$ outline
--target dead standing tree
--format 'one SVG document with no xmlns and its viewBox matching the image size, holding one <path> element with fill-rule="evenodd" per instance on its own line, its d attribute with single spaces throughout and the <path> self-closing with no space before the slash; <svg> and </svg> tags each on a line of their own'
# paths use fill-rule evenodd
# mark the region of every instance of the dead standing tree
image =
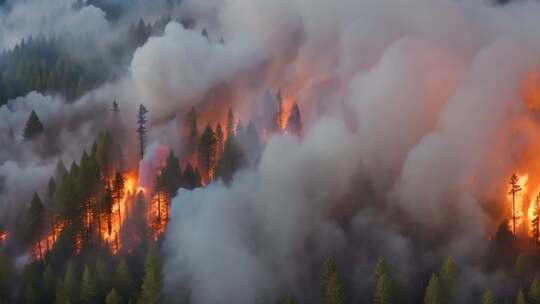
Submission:
<svg viewBox="0 0 540 304">
<path fill-rule="evenodd" d="M 519 184 L 519 180 L 518 176 L 514 173 L 511 177 L 509 182 L 510 186 L 510 190 L 509 190 L 508 194 L 512 196 L 512 218 L 513 228 L 514 238 L 516 235 L 516 221 L 518 217 L 516 213 L 515 203 L 516 199 L 516 195 L 522 190 L 521 186 Z"/>
</svg>

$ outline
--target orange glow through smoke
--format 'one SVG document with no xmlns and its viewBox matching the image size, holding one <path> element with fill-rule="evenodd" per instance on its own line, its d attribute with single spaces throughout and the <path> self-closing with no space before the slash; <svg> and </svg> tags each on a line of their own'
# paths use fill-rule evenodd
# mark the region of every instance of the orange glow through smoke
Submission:
<svg viewBox="0 0 540 304">
<path fill-rule="evenodd" d="M 526 77 L 523 83 L 523 87 L 522 91 L 524 100 L 527 107 L 532 110 L 536 110 L 540 109 L 540 74 L 537 72 L 530 72 Z"/>
</svg>

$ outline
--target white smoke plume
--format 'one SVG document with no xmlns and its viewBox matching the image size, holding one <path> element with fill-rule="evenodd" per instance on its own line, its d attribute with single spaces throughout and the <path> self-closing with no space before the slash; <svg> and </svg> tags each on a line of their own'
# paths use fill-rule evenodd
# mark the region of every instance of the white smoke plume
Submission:
<svg viewBox="0 0 540 304">
<path fill-rule="evenodd" d="M 310 103 L 305 98 L 321 91 L 321 78 L 339 84 L 323 94 L 328 114 L 313 123 L 302 139 L 287 135 L 277 135 L 270 139 L 256 168 L 239 172 L 230 186 L 218 183 L 192 191 L 180 190 L 174 200 L 165 242 L 168 257 L 165 264 L 166 285 L 169 293 L 184 285 L 194 303 L 252 303 L 262 299 L 272 301 L 293 290 L 303 302 L 320 301 L 319 290 L 305 291 L 316 286 L 320 264 L 326 256 L 337 256 L 346 276 L 354 278 L 349 300 L 368 300 L 371 294 L 358 292 L 367 286 L 375 258 L 385 255 L 395 271 L 416 275 L 411 270 L 437 267 L 444 255 L 453 255 L 469 276 L 472 284 L 485 276 L 476 272 L 474 262 L 485 253 L 489 236 L 500 222 L 506 182 L 509 175 L 523 166 L 520 157 L 533 135 L 538 135 L 538 123 L 522 99 L 521 86 L 526 74 L 538 70 L 540 47 L 538 4 L 528 0 L 500 8 L 484 2 L 437 1 L 323 1 L 186 1 L 186 7 L 217 33 L 232 37 L 230 44 L 250 38 L 263 48 L 267 71 L 270 87 L 277 88 L 288 83 L 305 84 L 298 90 L 291 90 L 301 105 Z M 200 74 L 204 79 L 186 93 L 191 103 L 196 103 L 200 92 L 211 88 L 214 79 L 235 75 L 219 72 L 223 67 L 229 71 L 250 70 L 244 65 L 230 65 L 228 53 L 213 53 L 212 64 L 216 75 L 207 76 L 205 67 Z M 184 61 L 182 51 L 169 58 L 153 58 L 159 62 L 172 62 L 173 69 L 164 68 L 165 75 L 181 80 L 183 71 L 190 75 L 193 69 L 175 63 Z M 160 81 L 159 85 L 144 92 L 164 92 L 163 99 L 182 102 L 168 94 L 184 95 L 168 82 Z M 355 127 L 350 126 L 339 110 L 344 104 Z M 486 281 L 497 282 L 499 277 L 485 277 Z M 144 75 L 157 75 L 160 71 L 145 71 Z M 143 46 L 139 53 L 151 55 Z M 494 200 L 500 203 L 496 206 L 487 205 Z"/>
<path fill-rule="evenodd" d="M 35 37 L 41 34 L 45 35 L 49 37 L 70 35 L 90 37 L 96 38 L 110 30 L 109 25 L 105 18 L 105 13 L 100 9 L 93 6 L 86 6 L 76 10 L 73 6 L 75 1 L 69 0 L 57 0 L 47 1 L 31 0 L 13 1 L 9 0 L 0 7 L 0 49 L 9 49 L 20 43 L 22 39 L 26 39 L 31 36 Z"/>
</svg>

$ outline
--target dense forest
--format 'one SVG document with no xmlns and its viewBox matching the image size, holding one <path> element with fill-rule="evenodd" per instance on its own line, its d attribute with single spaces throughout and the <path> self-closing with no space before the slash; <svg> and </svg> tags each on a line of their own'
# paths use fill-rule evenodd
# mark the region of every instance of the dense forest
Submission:
<svg viewBox="0 0 540 304">
<path fill-rule="evenodd" d="M 51 0 L 52 13 L 24 11 L 42 7 L 39 0 L 0 0 L 0 297 L 0 303 L 90 304 L 225 303 L 287 304 L 302 303 L 446 304 L 457 303 L 507 304 L 540 304 L 540 183 L 539 172 L 540 100 L 540 37 L 533 29 L 538 23 L 535 1 L 496 0 L 481 4 L 449 0 L 423 1 L 408 7 L 398 1 L 344 1 L 342 5 L 292 0 L 290 6 L 278 1 L 223 1 L 158 0 L 154 3 L 132 0 Z M 102 21 L 110 32 L 94 34 L 81 28 L 91 27 Z M 510 23 L 507 29 L 494 21 Z"/>
<path fill-rule="evenodd" d="M 4 104 L 9 100 L 22 96 L 34 91 L 46 94 L 61 94 L 71 101 L 77 99 L 85 93 L 116 76 L 114 67 L 129 62 L 134 50 L 145 43 L 150 35 L 156 35 L 162 32 L 166 24 L 170 21 L 170 17 L 165 17 L 153 24 L 147 23 L 142 19 L 137 23 L 131 24 L 122 34 L 122 42 L 114 41 L 108 44 L 104 51 L 98 51 L 78 56 L 65 49 L 73 48 L 88 49 L 96 48 L 93 44 L 80 37 L 71 36 L 49 37 L 42 35 L 35 37 L 31 36 L 23 40 L 12 49 L 4 50 L 0 53 L 0 105 Z"/>
</svg>

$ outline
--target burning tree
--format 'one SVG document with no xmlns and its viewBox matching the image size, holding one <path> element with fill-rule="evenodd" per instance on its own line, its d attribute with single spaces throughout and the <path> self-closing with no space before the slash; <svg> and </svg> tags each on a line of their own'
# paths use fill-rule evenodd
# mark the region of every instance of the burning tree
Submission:
<svg viewBox="0 0 540 304">
<path fill-rule="evenodd" d="M 509 181 L 510 186 L 510 190 L 509 190 L 508 194 L 512 196 L 512 212 L 513 232 L 514 236 L 516 236 L 516 221 L 518 217 L 516 213 L 515 203 L 516 199 L 516 195 L 522 190 L 521 186 L 519 184 L 519 180 L 518 176 L 514 173 L 510 178 L 510 183 Z"/>
<path fill-rule="evenodd" d="M 216 163 L 217 141 L 216 136 L 209 123 L 200 139 L 199 144 L 199 158 L 201 166 L 206 170 L 205 173 L 207 181 L 213 180 L 214 170 Z"/>
<path fill-rule="evenodd" d="M 168 206 L 169 196 L 167 195 L 163 179 L 164 179 L 162 172 L 160 172 L 156 177 L 154 193 L 152 199 L 152 205 L 149 211 L 149 222 L 152 228 L 155 241 L 164 231 L 165 227 L 168 220 Z"/>
<path fill-rule="evenodd" d="M 224 147 L 224 134 L 220 123 L 218 123 L 216 129 L 215 133 L 216 137 L 216 147 L 217 145 L 216 153 L 217 157 L 215 158 L 219 158 L 220 155 L 222 155 Z"/>
<path fill-rule="evenodd" d="M 278 91 L 277 95 L 276 96 L 276 107 L 273 114 L 273 126 L 272 130 L 278 130 L 280 131 L 284 129 L 284 113 L 282 97 L 281 91 Z"/>
<path fill-rule="evenodd" d="M 114 179 L 113 183 L 112 196 L 115 201 L 116 201 L 118 208 L 118 220 L 119 226 L 117 227 L 121 227 L 122 220 L 121 215 L 121 200 L 124 198 L 125 194 L 125 179 L 121 173 L 117 172 Z"/>
<path fill-rule="evenodd" d="M 112 196 L 112 191 L 109 185 L 107 184 L 101 203 L 102 204 L 101 209 L 105 212 L 107 221 L 107 230 L 109 235 L 111 235 L 112 231 L 112 205 L 113 201 Z"/>
<path fill-rule="evenodd" d="M 302 128 L 302 124 L 300 111 L 298 106 L 299 105 L 295 103 L 291 109 L 291 111 L 287 121 L 287 131 L 294 134 L 300 135 Z"/>
<path fill-rule="evenodd" d="M 531 222 L 531 227 L 533 239 L 536 245 L 538 246 L 539 244 L 540 232 L 539 211 L 540 193 L 539 193 L 536 198 L 534 204 L 533 216 Z"/>
<path fill-rule="evenodd" d="M 43 250 L 42 245 L 40 241 L 42 235 L 45 227 L 45 210 L 42 202 L 39 196 L 35 193 L 26 212 L 23 217 L 19 219 L 18 224 L 19 228 L 20 240 L 25 244 L 36 244 L 35 250 L 35 254 L 41 261 L 43 258 Z"/>
<path fill-rule="evenodd" d="M 144 150 L 146 146 L 146 121 L 147 123 L 146 115 L 148 112 L 144 105 L 140 104 L 138 113 L 137 118 L 137 123 L 138 125 L 137 132 L 139 139 L 139 146 L 140 150 L 139 152 L 140 156 L 140 160 L 144 158 Z"/>
</svg>

